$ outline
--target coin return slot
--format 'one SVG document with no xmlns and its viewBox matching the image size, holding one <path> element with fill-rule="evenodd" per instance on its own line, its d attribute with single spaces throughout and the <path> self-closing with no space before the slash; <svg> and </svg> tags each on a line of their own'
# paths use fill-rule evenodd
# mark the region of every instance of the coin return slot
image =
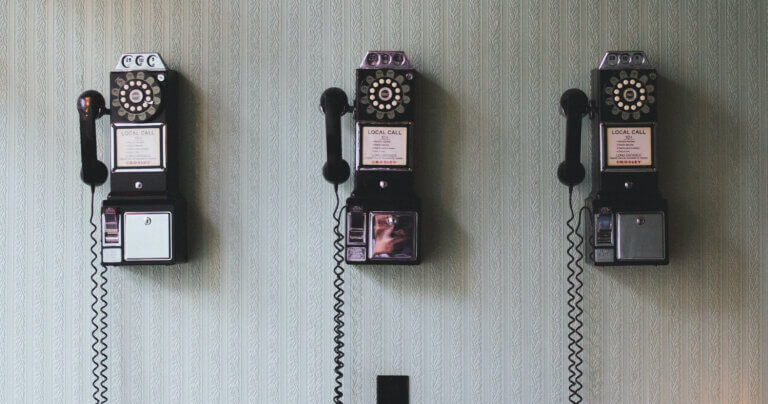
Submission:
<svg viewBox="0 0 768 404">
<path fill-rule="evenodd" d="M 353 212 L 348 214 L 347 243 L 350 245 L 364 245 L 366 240 L 366 214 L 361 212 Z"/>
</svg>

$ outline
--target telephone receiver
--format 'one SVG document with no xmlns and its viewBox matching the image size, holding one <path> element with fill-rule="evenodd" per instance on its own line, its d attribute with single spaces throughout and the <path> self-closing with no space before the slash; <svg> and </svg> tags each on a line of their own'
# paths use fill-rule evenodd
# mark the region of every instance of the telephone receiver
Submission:
<svg viewBox="0 0 768 404">
<path fill-rule="evenodd" d="M 350 177 L 350 165 L 342 158 L 341 139 L 341 116 L 349 112 L 348 98 L 345 92 L 341 88 L 333 87 L 325 90 L 321 95 L 320 104 L 321 109 L 325 116 L 327 156 L 327 160 L 322 169 L 324 178 L 329 182 L 335 185 L 345 182 Z"/>
<path fill-rule="evenodd" d="M 104 163 L 98 160 L 96 153 L 96 136 L 95 121 L 100 117 L 110 112 L 106 107 L 104 97 L 98 92 L 94 90 L 89 90 L 84 92 L 78 97 L 77 106 L 80 122 L 80 137 L 82 166 L 80 174 L 83 181 L 92 187 L 98 186 L 104 183 L 108 176 L 108 170 Z"/>
<path fill-rule="evenodd" d="M 574 88 L 568 90 L 563 93 L 560 100 L 561 112 L 567 119 L 566 128 L 566 151 L 565 160 L 558 166 L 557 175 L 560 182 L 570 187 L 574 186 L 582 182 L 585 176 L 585 169 L 580 160 L 581 136 L 581 122 L 583 117 L 589 113 L 590 109 L 588 97 L 583 91 Z"/>
</svg>

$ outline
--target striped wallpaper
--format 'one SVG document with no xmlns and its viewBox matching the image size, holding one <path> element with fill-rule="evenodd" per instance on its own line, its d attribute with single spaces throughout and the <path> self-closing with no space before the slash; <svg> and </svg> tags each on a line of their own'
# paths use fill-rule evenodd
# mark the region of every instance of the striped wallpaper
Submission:
<svg viewBox="0 0 768 404">
<path fill-rule="evenodd" d="M 567 396 L 565 241 L 568 192 L 555 179 L 555 167 L 563 159 L 565 121 L 557 112 L 560 93 L 570 87 L 589 88 L 589 72 L 607 49 L 644 49 L 659 69 L 661 191 L 670 203 L 671 264 L 665 267 L 587 268 L 585 275 L 585 402 L 674 402 L 759 403 L 768 401 L 768 113 L 768 6 L 764 0 L 579 1 L 539 0 L 362 0 L 167 1 L 0 0 L 0 399 L 3 403 L 84 403 L 90 401 L 90 308 L 87 227 L 89 192 L 80 181 L 76 97 L 85 88 L 108 92 L 108 72 L 124 51 L 158 51 L 181 75 L 181 178 L 190 209 L 191 261 L 174 267 L 109 268 L 109 399 L 115 403 L 328 403 L 332 394 L 332 188 L 319 174 L 325 157 L 323 118 L 316 107 L 322 90 L 333 85 L 353 91 L 354 71 L 367 49 L 403 49 L 420 72 L 417 131 L 417 183 L 424 207 L 424 263 L 417 267 L 347 267 L 345 399 L 353 403 L 374 403 L 376 374 L 409 374 L 412 403 L 563 403 Z M 351 159 L 351 119 L 344 117 L 345 155 Z M 108 122 L 99 122 L 102 157 Z M 587 181 L 576 190 L 579 201 L 590 191 Z"/>
</svg>

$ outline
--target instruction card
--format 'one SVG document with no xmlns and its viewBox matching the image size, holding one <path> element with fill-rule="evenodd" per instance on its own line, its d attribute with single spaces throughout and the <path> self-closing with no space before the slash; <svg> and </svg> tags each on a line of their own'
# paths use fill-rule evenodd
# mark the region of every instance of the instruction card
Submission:
<svg viewBox="0 0 768 404">
<path fill-rule="evenodd" d="M 652 127 L 607 127 L 606 131 L 607 155 L 606 164 L 613 167 L 620 166 L 650 166 L 653 164 L 652 155 Z"/>
<path fill-rule="evenodd" d="M 407 166 L 407 145 L 408 127 L 380 126 L 364 126 L 362 129 L 362 164 L 374 166 Z"/>
<path fill-rule="evenodd" d="M 122 168 L 153 167 L 161 167 L 161 128 L 157 127 L 134 127 L 132 128 L 117 128 L 115 133 L 116 151 L 116 168 Z"/>
</svg>

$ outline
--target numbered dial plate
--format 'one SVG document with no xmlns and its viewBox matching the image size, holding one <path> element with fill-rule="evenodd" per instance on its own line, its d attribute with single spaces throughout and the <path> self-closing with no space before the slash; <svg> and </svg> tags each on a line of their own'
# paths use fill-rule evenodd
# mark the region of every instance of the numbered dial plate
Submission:
<svg viewBox="0 0 768 404">
<path fill-rule="evenodd" d="M 112 91 L 112 107 L 117 108 L 118 116 L 124 117 L 129 121 L 145 121 L 156 115 L 159 110 L 162 100 L 161 89 L 157 83 L 155 78 L 142 72 L 129 72 L 124 75 L 116 78 Z"/>
<path fill-rule="evenodd" d="M 402 74 L 393 70 L 377 70 L 374 74 L 368 75 L 365 79 L 365 83 L 360 86 L 360 103 L 364 105 L 367 114 L 374 114 L 377 119 L 394 119 L 396 115 L 404 113 L 411 100 L 410 95 L 411 88 L 408 82 L 411 78 L 406 77 L 409 73 Z"/>
<path fill-rule="evenodd" d="M 611 109 L 611 114 L 620 116 L 622 120 L 627 120 L 631 118 L 635 120 L 640 119 L 642 115 L 650 113 L 652 106 L 655 102 L 655 98 L 654 94 L 655 86 L 652 84 L 656 77 L 656 73 L 644 74 L 640 75 L 636 69 L 628 72 L 623 70 L 616 76 L 609 77 L 609 85 L 605 87 L 605 102 Z"/>
</svg>

